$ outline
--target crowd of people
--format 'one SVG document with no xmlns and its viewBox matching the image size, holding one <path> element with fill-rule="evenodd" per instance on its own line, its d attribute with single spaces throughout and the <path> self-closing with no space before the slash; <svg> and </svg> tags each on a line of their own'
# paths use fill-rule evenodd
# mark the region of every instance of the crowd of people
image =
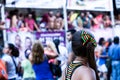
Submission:
<svg viewBox="0 0 120 80">
<path fill-rule="evenodd" d="M 63 14 L 62 15 L 61 11 L 51 11 L 45 12 L 42 14 L 36 14 L 36 12 L 34 11 L 28 11 L 28 13 L 24 12 L 26 13 L 22 13 L 18 10 L 16 9 L 14 10 L 13 10 L 6 12 L 6 19 L 5 24 L 6 22 L 6 28 L 7 28 L 11 31 L 16 31 L 14 32 L 20 31 L 31 32 L 36 31 L 40 32 L 45 31 L 63 31 L 65 30 Z M 110 20 L 110 15 L 107 13 L 101 13 L 100 11 L 100 13 L 85 11 L 68 11 L 67 15 L 68 29 L 75 28 L 77 30 L 79 30 L 83 28 L 88 29 L 95 29 L 108 28 L 112 27 L 111 18 Z"/>
<path fill-rule="evenodd" d="M 32 44 L 28 36 L 24 39 L 30 44 L 25 44 L 25 50 L 21 53 L 24 57 L 24 59 L 20 60 L 21 50 L 21 46 L 17 43 L 21 43 L 21 40 L 19 39 L 19 35 L 16 35 L 16 44 L 9 43 L 2 48 L 0 48 L 1 49 L 0 56 L 0 65 L 4 68 L 2 73 L 0 73 L 0 78 L 3 80 L 56 80 L 99 80 L 104 77 L 104 80 L 119 80 L 119 76 L 120 72 L 119 70 L 120 62 L 120 54 L 119 37 L 115 36 L 113 40 L 108 38 L 107 42 L 102 36 L 97 43 L 93 35 L 88 31 L 86 29 L 92 30 L 95 29 L 104 28 L 108 28 L 112 26 L 111 21 L 109 16 L 107 15 L 100 14 L 96 16 L 89 12 L 81 12 L 79 13 L 74 11 L 70 11 L 67 18 L 68 22 L 68 31 L 66 31 L 66 37 L 68 41 L 66 46 L 60 45 L 60 41 L 59 39 L 55 39 L 52 41 L 46 41 L 46 44 L 43 45 L 39 40 L 35 40 Z M 28 32 L 39 31 L 37 32 L 46 31 L 64 31 L 64 22 L 63 17 L 60 12 L 55 12 L 51 11 L 47 13 L 42 16 L 41 21 L 37 21 L 34 12 L 29 12 L 26 16 L 22 13 L 18 13 L 18 10 L 14 10 L 9 13 L 10 14 L 6 13 L 6 21 L 5 23 L 7 31 L 15 32 L 22 31 Z M 5 29 L 2 26 L 1 29 Z"/>
<path fill-rule="evenodd" d="M 63 17 L 60 11 L 54 12 L 55 11 L 50 11 L 47 13 L 45 13 L 41 15 L 36 16 L 35 11 L 31 11 L 27 13 L 19 13 L 19 10 L 15 10 L 17 9 L 13 10 L 12 10 L 8 12 L 6 12 L 6 27 L 10 29 L 10 31 L 16 31 L 14 32 L 23 31 L 28 32 L 39 31 L 37 32 L 46 31 L 62 31 L 64 30 L 64 26 Z M 40 16 L 41 20 L 39 20 L 38 22 L 37 17 Z"/>
<path fill-rule="evenodd" d="M 85 30 L 76 31 L 75 29 L 71 29 L 67 31 L 67 34 L 68 44 L 65 48 L 62 44 L 61 46 L 60 43 L 59 39 L 56 39 L 52 41 L 46 41 L 46 45 L 44 45 L 38 40 L 36 40 L 32 45 L 31 43 L 31 47 L 26 47 L 25 51 L 24 52 L 25 59 L 21 61 L 19 58 L 20 53 L 19 46 L 17 46 L 11 43 L 9 43 L 2 49 L 0 54 L 1 56 L 0 61 L 1 59 L 3 63 L 4 61 L 4 70 L 6 74 L 6 78 L 8 78 L 8 80 L 34 80 L 67 80 L 65 79 L 77 80 L 81 79 L 82 80 L 99 80 L 102 78 L 105 80 L 119 80 L 119 70 L 120 60 L 119 62 L 120 56 L 120 52 L 119 37 L 117 36 L 113 38 L 115 39 L 108 39 L 106 42 L 105 39 L 102 37 L 100 38 L 98 44 L 96 41 L 93 35 L 89 32 Z"/>
</svg>

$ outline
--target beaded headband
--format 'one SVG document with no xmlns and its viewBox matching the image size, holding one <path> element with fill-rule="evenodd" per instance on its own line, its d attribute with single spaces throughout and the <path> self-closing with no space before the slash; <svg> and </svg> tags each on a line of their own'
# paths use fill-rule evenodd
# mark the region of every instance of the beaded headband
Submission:
<svg viewBox="0 0 120 80">
<path fill-rule="evenodd" d="M 96 41 L 90 34 L 85 31 L 82 30 L 81 35 L 81 37 L 83 41 L 83 45 L 84 45 L 88 42 L 91 42 L 96 48 L 97 44 Z"/>
</svg>

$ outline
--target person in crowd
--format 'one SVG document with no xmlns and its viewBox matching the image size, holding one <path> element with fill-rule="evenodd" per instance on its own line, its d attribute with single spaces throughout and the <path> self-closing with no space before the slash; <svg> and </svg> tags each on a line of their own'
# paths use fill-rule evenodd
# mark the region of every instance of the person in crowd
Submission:
<svg viewBox="0 0 120 80">
<path fill-rule="evenodd" d="M 74 55 L 75 54 L 71 54 L 73 53 L 72 47 L 72 43 L 71 45 L 72 41 L 72 38 L 73 34 L 77 31 L 74 29 L 69 29 L 67 32 L 67 41 L 68 39 L 67 48 L 69 57 L 68 58 L 68 65 L 74 58 L 73 59 Z"/>
<path fill-rule="evenodd" d="M 44 13 L 46 14 L 43 14 L 42 19 L 40 22 L 40 23 L 39 27 L 41 31 L 46 31 L 47 29 L 47 27 L 45 26 L 47 26 L 49 21 L 49 17 L 48 13 Z"/>
<path fill-rule="evenodd" d="M 83 20 L 83 28 L 90 29 L 91 27 L 91 19 L 87 13 L 86 11 L 85 15 L 82 20 Z"/>
<path fill-rule="evenodd" d="M 78 16 L 76 22 L 77 26 L 74 28 L 78 31 L 83 29 L 83 22 L 81 16 Z"/>
<path fill-rule="evenodd" d="M 70 19 L 74 12 L 75 11 L 71 11 L 69 12 L 68 13 L 67 19 L 68 25 L 68 29 L 70 29 L 74 28 L 73 24 L 72 23 L 71 19 Z"/>
<path fill-rule="evenodd" d="M 19 31 L 28 32 L 29 30 L 29 28 L 25 26 L 25 22 L 24 21 L 20 24 Z"/>
<path fill-rule="evenodd" d="M 8 80 L 8 77 L 6 69 L 5 63 L 0 57 L 0 79 L 3 80 Z"/>
<path fill-rule="evenodd" d="M 45 55 L 52 55 L 57 57 L 55 58 L 49 59 L 50 68 L 51 68 L 54 78 L 55 79 L 59 78 L 59 77 L 62 75 L 58 73 L 60 72 L 55 71 L 55 66 L 58 67 L 59 65 L 59 61 L 58 63 L 56 58 L 59 56 L 59 55 L 56 48 L 54 43 L 52 42 L 54 41 L 46 41 L 46 48 L 45 46 L 44 51 Z M 53 68 L 54 65 L 54 70 Z M 56 54 L 57 54 L 57 55 L 56 56 Z M 60 70 L 61 70 L 61 69 L 60 68 Z M 56 74 L 56 72 L 57 72 L 57 73 Z"/>
<path fill-rule="evenodd" d="M 65 68 L 67 64 L 68 54 L 67 48 L 61 45 L 60 44 L 60 40 L 58 39 L 54 39 L 53 41 L 57 50 L 57 51 L 59 55 L 57 58 L 57 59 L 61 64 L 60 63 L 61 67 L 62 72 Z"/>
<path fill-rule="evenodd" d="M 81 31 L 77 31 L 76 34 L 75 32 L 72 38 L 72 48 L 74 53 L 76 57 L 68 66 L 63 73 L 62 78 L 62 80 L 99 80 L 98 74 L 97 71 L 95 59 L 94 54 L 94 50 L 97 44 L 92 34 L 84 30 L 79 30 Z"/>
<path fill-rule="evenodd" d="M 11 22 L 10 31 L 15 32 L 17 32 L 18 31 L 17 24 L 18 21 L 17 16 L 15 13 L 11 18 Z"/>
<path fill-rule="evenodd" d="M 2 60 L 2 56 L 4 55 L 2 52 L 2 46 L 0 46 L 0 80 L 8 80 L 8 76 L 7 71 L 5 64 L 6 63 Z"/>
<path fill-rule="evenodd" d="M 60 23 L 60 29 L 64 30 L 62 29 L 64 29 L 64 25 L 63 16 L 60 11 L 57 11 L 56 14 L 56 19 L 58 19 Z"/>
<path fill-rule="evenodd" d="M 108 72 L 106 65 L 105 65 L 107 57 L 108 57 L 108 53 L 107 55 L 106 50 L 105 41 L 103 37 L 102 36 L 99 40 L 98 44 L 95 50 L 95 51 L 97 54 L 97 63 L 99 74 L 100 72 L 99 76 L 105 78 L 103 79 L 107 80 L 107 70 Z"/>
<path fill-rule="evenodd" d="M 108 57 L 110 56 L 108 56 L 106 61 L 106 65 L 108 70 L 107 75 L 107 80 L 110 80 L 111 78 L 112 67 L 111 64 L 111 59 Z M 105 50 L 107 54 L 108 55 L 108 52 L 110 47 L 112 43 L 112 39 L 110 37 L 107 41 L 106 45 L 107 45 L 106 49 Z"/>
<path fill-rule="evenodd" d="M 29 55 L 31 54 L 31 51 L 32 50 L 28 49 L 25 51 L 25 55 L 26 59 L 22 61 L 21 66 L 23 70 L 23 80 L 37 80 L 35 78 L 35 74 L 33 68 L 32 69 L 32 64 L 29 59 Z"/>
<path fill-rule="evenodd" d="M 53 75 L 50 69 L 50 67 L 48 61 L 50 59 L 54 58 L 59 54 L 53 55 L 55 56 L 51 55 L 45 55 L 44 53 L 44 49 L 40 41 L 37 40 L 37 42 L 36 40 L 32 47 L 32 49 L 31 60 L 33 65 L 33 69 L 34 71 L 36 76 L 36 80 L 54 80 L 53 77 Z"/>
<path fill-rule="evenodd" d="M 53 12 L 54 11 L 51 11 L 47 14 L 49 14 L 48 20 L 49 19 L 47 27 L 46 27 L 48 31 L 54 31 L 55 23 L 54 24 L 56 17 Z"/>
<path fill-rule="evenodd" d="M 46 47 L 44 49 L 44 53 L 47 55 L 51 55 L 55 56 L 57 54 L 58 54 L 57 50 L 54 43 L 52 42 L 54 41 L 46 41 Z M 57 57 L 58 56 L 56 56 L 56 57 Z"/>
<path fill-rule="evenodd" d="M 106 14 L 103 18 L 104 29 L 105 28 L 113 27 L 112 26 L 112 24 L 109 16 L 107 15 Z"/>
<path fill-rule="evenodd" d="M 63 31 L 63 25 L 62 18 L 56 18 L 54 22 L 54 31 Z"/>
<path fill-rule="evenodd" d="M 32 15 L 33 14 L 29 13 L 27 18 L 25 18 L 25 23 L 27 28 L 28 27 L 30 32 L 33 32 L 35 28 L 37 31 L 41 31 L 40 30 L 37 25 L 33 18 L 32 19 Z"/>
<path fill-rule="evenodd" d="M 17 27 L 20 28 L 24 20 L 24 16 L 21 12 L 18 17 L 18 20 Z"/>
<path fill-rule="evenodd" d="M 17 72 L 18 60 L 15 58 L 19 56 L 19 51 L 18 50 L 13 44 L 9 43 L 8 43 L 3 50 L 4 56 L 3 54 L 2 60 L 5 61 L 5 65 L 7 70 L 8 78 L 8 80 L 16 80 L 17 76 L 18 78 Z"/>
<path fill-rule="evenodd" d="M 112 69 L 112 80 L 120 80 L 120 75 L 119 77 L 120 71 L 120 51 L 119 38 L 118 36 L 115 36 L 113 42 L 113 43 L 109 48 L 108 54 L 111 59 L 112 63 L 111 61 Z"/>
</svg>

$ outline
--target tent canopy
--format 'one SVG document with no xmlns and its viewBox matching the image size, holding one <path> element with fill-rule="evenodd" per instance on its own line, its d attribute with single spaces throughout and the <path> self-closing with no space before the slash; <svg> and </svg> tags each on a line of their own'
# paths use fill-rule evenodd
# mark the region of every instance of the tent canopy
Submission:
<svg viewBox="0 0 120 80">
<path fill-rule="evenodd" d="M 86 10 L 99 11 L 113 11 L 112 2 L 112 0 L 85 0 L 87 1 L 79 0 L 68 0 L 67 5 L 67 9 L 68 9 L 72 10 L 70 9 L 75 10 Z"/>
<path fill-rule="evenodd" d="M 64 0 L 6 0 L 6 7 L 10 7 L 23 8 L 48 8 L 50 9 L 55 8 L 53 9 L 58 8 L 62 8 L 64 3 Z"/>
</svg>

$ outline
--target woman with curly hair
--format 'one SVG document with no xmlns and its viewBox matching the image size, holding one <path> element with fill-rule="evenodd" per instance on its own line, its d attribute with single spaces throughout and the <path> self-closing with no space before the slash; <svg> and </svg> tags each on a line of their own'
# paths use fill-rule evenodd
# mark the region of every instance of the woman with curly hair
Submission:
<svg viewBox="0 0 120 80">
<path fill-rule="evenodd" d="M 49 59 L 54 58 L 58 55 L 57 54 L 55 55 L 45 55 L 44 53 L 44 49 L 42 45 L 39 41 L 36 41 L 33 45 L 32 49 L 32 53 L 31 57 L 33 57 L 31 59 L 33 64 L 33 68 L 35 72 L 36 76 L 36 80 L 54 80 L 53 77 L 52 73 L 50 69 L 50 67 L 48 61 Z"/>
</svg>

